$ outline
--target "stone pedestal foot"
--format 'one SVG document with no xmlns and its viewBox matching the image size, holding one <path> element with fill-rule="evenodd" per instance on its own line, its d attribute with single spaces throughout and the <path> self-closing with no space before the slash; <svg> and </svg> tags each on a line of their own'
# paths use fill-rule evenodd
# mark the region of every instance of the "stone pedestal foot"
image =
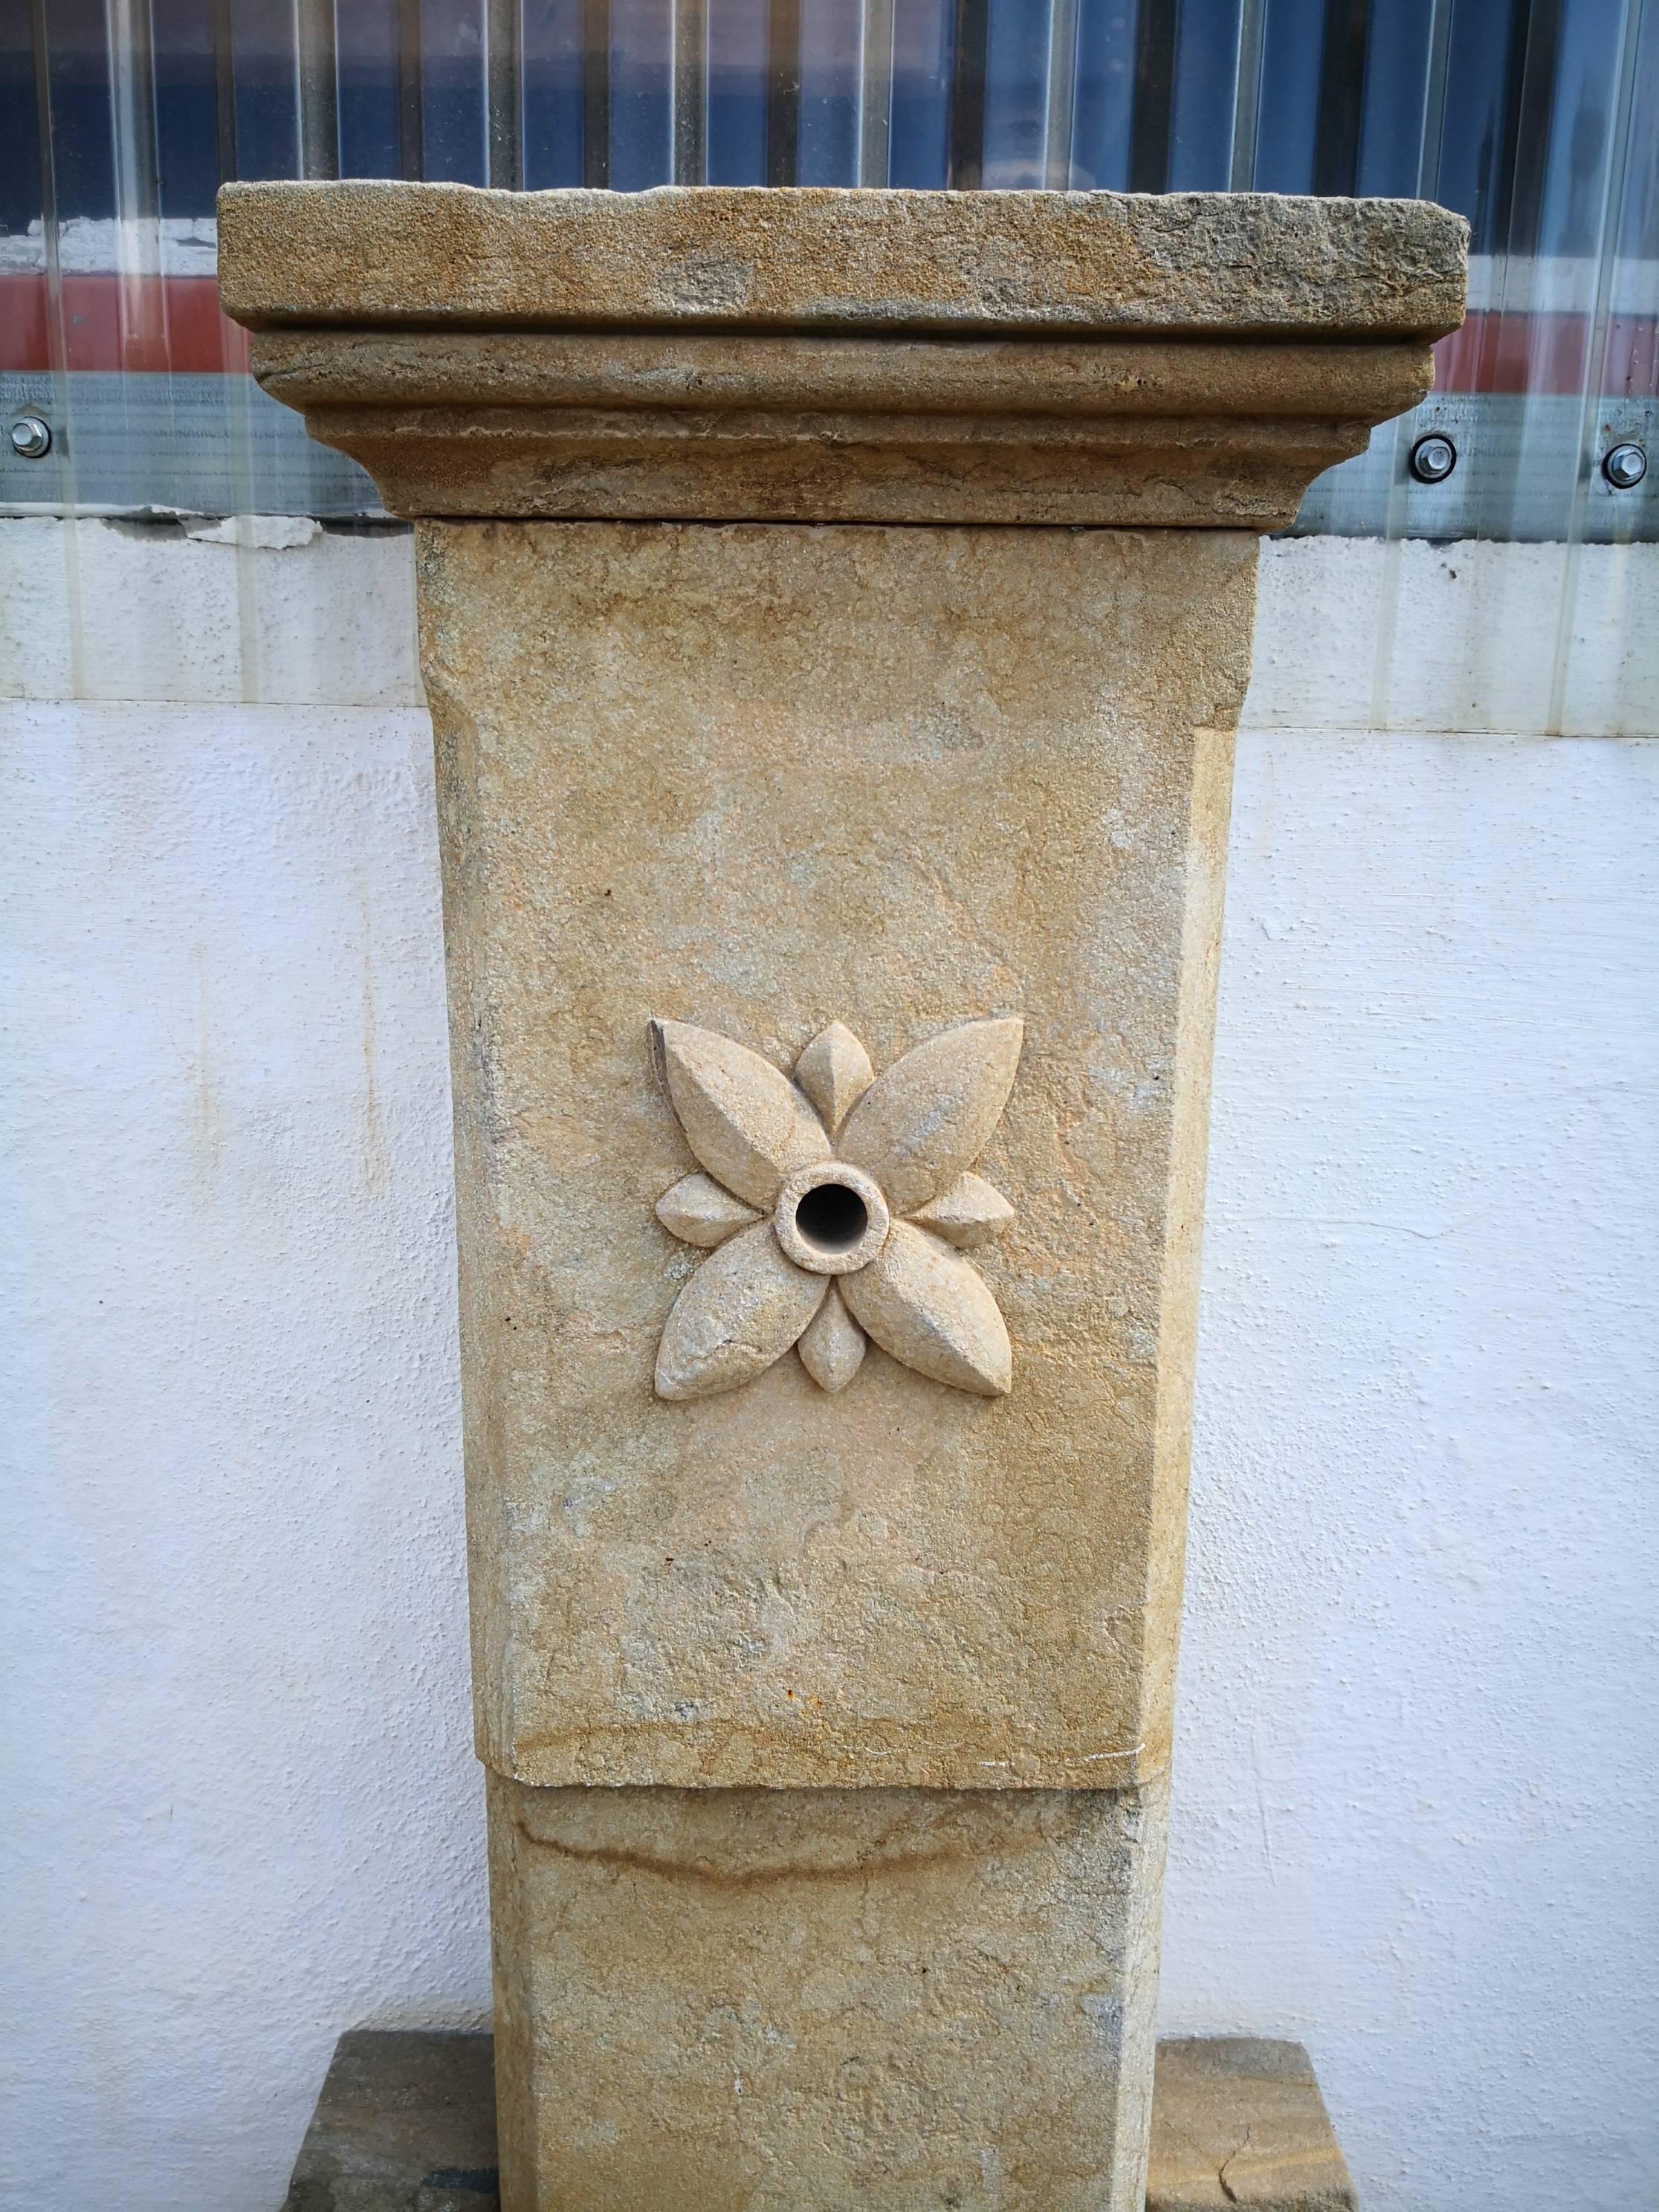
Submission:
<svg viewBox="0 0 1659 2212">
<path fill-rule="evenodd" d="M 851 1790 L 530 1790 L 495 1778 L 489 1790 L 498 2054 L 507 2202 L 542 2212 L 841 2212 L 1042 2204 L 1048 2212 L 1137 2212 L 1152 2046 L 1157 1899 L 1163 1861 L 1164 1792 Z"/>
<path fill-rule="evenodd" d="M 282 2212 L 500 2212 L 491 2037 L 483 2033 L 353 2032 L 340 2039 Z M 1294 2042 L 1200 2037 L 1163 2043 L 1157 2053 L 1146 2212 L 1355 2212 L 1357 2198 L 1305 2051 Z M 548 2115 L 550 2169 L 561 2166 L 557 2114 Z M 663 2201 L 652 2187 L 630 2202 L 630 2212 L 643 2212 Z M 864 2200 L 843 2196 L 837 2208 L 859 2206 Z M 744 2199 L 715 2199 L 724 2212 Z"/>
</svg>

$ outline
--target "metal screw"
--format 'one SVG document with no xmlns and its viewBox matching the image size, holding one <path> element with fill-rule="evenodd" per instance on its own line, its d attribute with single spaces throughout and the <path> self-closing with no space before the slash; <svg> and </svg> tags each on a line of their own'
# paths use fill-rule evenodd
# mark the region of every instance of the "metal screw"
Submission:
<svg viewBox="0 0 1659 2212">
<path fill-rule="evenodd" d="M 1418 440 L 1411 450 L 1408 461 L 1409 472 L 1418 482 L 1427 484 L 1437 484 L 1448 478 L 1455 470 L 1458 458 L 1456 448 L 1449 438 L 1441 434 L 1431 434 Z"/>
<path fill-rule="evenodd" d="M 1618 490 L 1631 490 L 1642 482 L 1647 471 L 1647 457 L 1643 447 L 1632 441 L 1613 446 L 1606 454 L 1601 463 L 1601 471 L 1609 486 Z"/>
<path fill-rule="evenodd" d="M 37 416 L 27 415 L 15 419 L 10 426 L 10 442 L 15 453 L 21 459 L 33 460 L 44 458 L 52 447 L 52 435 L 49 424 Z"/>
</svg>

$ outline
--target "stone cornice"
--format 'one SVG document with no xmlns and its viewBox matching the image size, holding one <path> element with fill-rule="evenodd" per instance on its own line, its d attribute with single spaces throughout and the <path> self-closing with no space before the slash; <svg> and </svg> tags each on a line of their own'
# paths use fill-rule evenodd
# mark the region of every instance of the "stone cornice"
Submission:
<svg viewBox="0 0 1659 2212">
<path fill-rule="evenodd" d="M 509 194 L 454 186 L 347 183 L 228 186 L 221 197 L 222 285 L 228 311 L 255 330 L 254 370 L 273 395 L 302 410 L 313 434 L 362 462 L 392 511 L 413 515 L 1162 525 L 1269 529 L 1289 522 L 1311 477 L 1364 446 L 1372 425 L 1414 404 L 1431 383 L 1431 341 L 1461 319 L 1466 230 L 1460 219 L 1421 203 L 1280 199 L 1266 196 L 686 191 Z"/>
</svg>

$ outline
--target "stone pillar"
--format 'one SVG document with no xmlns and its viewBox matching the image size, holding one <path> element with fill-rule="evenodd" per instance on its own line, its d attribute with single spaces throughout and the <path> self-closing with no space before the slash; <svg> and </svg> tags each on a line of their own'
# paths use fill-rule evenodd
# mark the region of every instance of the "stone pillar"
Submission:
<svg viewBox="0 0 1659 2212">
<path fill-rule="evenodd" d="M 222 286 L 264 382 L 416 519 L 424 674 L 437 733 L 455 1106 L 477 1748 L 489 1770 L 504 2203 L 514 2212 L 768 2212 L 937 2206 L 1133 2212 L 1145 2189 L 1164 1796 L 1180 1593 L 1208 1074 L 1233 729 L 1248 675 L 1257 532 L 1288 523 L 1308 481 L 1428 388 L 1430 341 L 1461 319 L 1465 227 L 1431 206 L 1239 197 L 665 191 L 635 197 L 338 183 L 229 187 L 221 198 Z"/>
</svg>

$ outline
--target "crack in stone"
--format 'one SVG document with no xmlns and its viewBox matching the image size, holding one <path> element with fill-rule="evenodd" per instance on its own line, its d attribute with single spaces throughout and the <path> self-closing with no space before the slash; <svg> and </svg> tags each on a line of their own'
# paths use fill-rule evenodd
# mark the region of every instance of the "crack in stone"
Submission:
<svg viewBox="0 0 1659 2212">
<path fill-rule="evenodd" d="M 1218 2168 L 1217 2176 L 1218 2185 L 1230 2204 L 1243 2202 L 1228 2181 L 1228 2172 L 1236 2160 L 1252 2147 L 1252 2130 L 1247 2126 L 1243 2139 L 1222 2162 Z"/>
</svg>

